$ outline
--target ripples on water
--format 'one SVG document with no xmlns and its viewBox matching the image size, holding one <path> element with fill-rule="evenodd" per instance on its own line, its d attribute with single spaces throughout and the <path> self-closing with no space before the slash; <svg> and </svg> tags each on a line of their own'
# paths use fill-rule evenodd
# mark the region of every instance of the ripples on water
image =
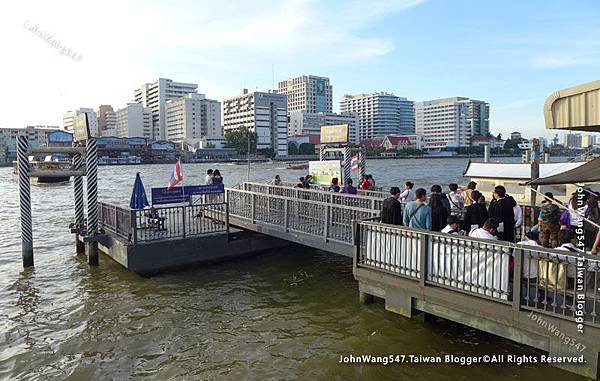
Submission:
<svg viewBox="0 0 600 381">
<path fill-rule="evenodd" d="M 32 186 L 34 225 L 35 268 L 23 271 L 21 266 L 17 186 L 12 180 L 11 168 L 0 168 L 0 379 L 7 379 L 252 379 L 404 379 L 417 380 L 474 379 L 499 380 L 509 378 L 548 380 L 559 374 L 570 380 L 576 376 L 547 367 L 419 365 L 338 365 L 340 354 L 422 354 L 426 355 L 507 353 L 518 354 L 535 352 L 510 342 L 448 322 L 426 323 L 419 319 L 406 319 L 386 311 L 381 303 L 365 306 L 358 303 L 357 283 L 353 280 L 351 259 L 301 247 L 295 247 L 237 261 L 146 278 L 131 273 L 103 256 L 99 268 L 88 268 L 84 258 L 75 256 L 73 239 L 67 228 L 72 218 L 72 186 Z M 434 182 L 445 184 L 459 180 L 467 161 L 461 159 L 381 160 L 367 163 L 379 185 L 389 187 L 410 179 L 418 186 L 429 186 Z M 100 167 L 99 199 L 128 205 L 135 172 L 140 171 L 147 190 L 153 186 L 164 186 L 170 175 L 171 165 L 132 167 Z M 271 164 L 252 164 L 252 178 L 258 181 L 270 180 L 277 173 L 291 182 L 304 171 L 288 171 L 283 164 Z M 246 175 L 246 166 L 217 165 L 228 185 L 242 181 Z M 185 164 L 186 184 L 200 182 L 206 169 L 215 165 Z"/>
</svg>

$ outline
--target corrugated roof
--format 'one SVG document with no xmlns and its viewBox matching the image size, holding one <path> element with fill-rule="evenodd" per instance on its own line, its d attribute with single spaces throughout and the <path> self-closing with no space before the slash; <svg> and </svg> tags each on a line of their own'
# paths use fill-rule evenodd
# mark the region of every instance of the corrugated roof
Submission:
<svg viewBox="0 0 600 381">
<path fill-rule="evenodd" d="M 465 177 L 487 178 L 518 179 L 527 180 L 531 179 L 531 165 L 527 163 L 518 163 L 514 164 L 504 163 L 484 163 L 470 162 L 463 175 Z M 559 174 L 576 168 L 586 163 L 584 162 L 564 162 L 560 163 L 540 163 L 540 177 L 547 177 Z"/>
<path fill-rule="evenodd" d="M 582 183 L 600 182 L 600 158 L 596 158 L 573 169 L 561 173 L 543 177 L 530 182 L 528 184 L 535 185 L 567 184 Z"/>
<path fill-rule="evenodd" d="M 544 105 L 544 116 L 547 129 L 559 129 L 583 131 L 591 131 L 600 132 L 600 80 L 598 80 L 554 92 L 548 97 Z"/>
</svg>

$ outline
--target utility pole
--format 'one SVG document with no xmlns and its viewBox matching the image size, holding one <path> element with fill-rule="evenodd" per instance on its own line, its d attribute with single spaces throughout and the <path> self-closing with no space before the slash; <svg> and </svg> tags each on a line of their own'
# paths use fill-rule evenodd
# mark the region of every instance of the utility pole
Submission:
<svg viewBox="0 0 600 381">
<path fill-rule="evenodd" d="M 250 154 L 251 144 L 250 131 L 251 130 L 247 129 L 247 181 L 250 182 Z"/>
</svg>

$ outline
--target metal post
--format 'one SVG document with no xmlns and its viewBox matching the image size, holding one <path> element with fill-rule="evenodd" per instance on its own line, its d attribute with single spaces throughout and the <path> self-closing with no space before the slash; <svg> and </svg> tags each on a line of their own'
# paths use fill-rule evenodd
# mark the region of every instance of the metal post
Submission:
<svg viewBox="0 0 600 381">
<path fill-rule="evenodd" d="M 255 221 L 255 208 L 256 200 L 255 202 L 256 195 L 254 194 L 252 194 L 251 201 L 251 220 L 254 225 Z"/>
<path fill-rule="evenodd" d="M 545 154 L 544 152 L 544 163 L 549 163 L 550 161 L 550 153 L 546 152 Z"/>
<path fill-rule="evenodd" d="M 92 137 L 87 140 L 86 149 L 87 186 L 88 214 L 88 224 L 86 233 L 87 233 L 88 240 L 86 249 L 88 257 L 88 264 L 92 266 L 97 266 L 99 263 L 98 252 L 98 244 L 95 239 L 97 234 L 98 220 L 97 197 L 97 152 L 96 139 Z"/>
<path fill-rule="evenodd" d="M 134 244 L 138 243 L 137 242 L 137 217 L 136 210 L 132 209 L 130 211 L 130 216 L 131 236 L 131 242 Z"/>
<path fill-rule="evenodd" d="M 490 161 L 490 146 L 489 144 L 485 144 L 484 147 L 484 162 L 487 163 Z"/>
<path fill-rule="evenodd" d="M 521 275 L 522 271 L 523 255 L 523 250 L 517 247 L 514 251 L 514 262 L 513 285 L 513 297 L 512 308 L 515 312 L 520 310 L 521 294 L 521 282 L 522 278 Z"/>
<path fill-rule="evenodd" d="M 32 222 L 31 207 L 31 200 L 29 174 L 29 163 L 27 155 L 28 145 L 27 137 L 21 136 L 17 138 L 17 151 L 19 183 L 20 216 L 22 245 L 22 255 L 23 267 L 30 267 L 34 266 L 33 247 Z"/>
<path fill-rule="evenodd" d="M 229 235 L 230 230 L 229 219 L 229 207 L 228 202 L 225 202 L 225 220 L 226 230 Z"/>
<path fill-rule="evenodd" d="M 286 198 L 284 201 L 284 208 L 285 206 L 284 215 L 284 231 L 287 232 L 288 232 L 289 226 L 289 199 Z"/>
<path fill-rule="evenodd" d="M 182 218 L 182 223 L 183 237 L 185 240 L 186 236 L 186 206 L 183 206 L 181 207 L 182 213 L 181 212 Z"/>
<path fill-rule="evenodd" d="M 427 253 L 428 239 L 427 241 L 428 236 L 424 234 L 419 237 L 420 247 L 420 262 L 419 266 L 420 270 L 420 277 L 419 282 L 421 287 L 425 287 L 427 278 Z"/>
<path fill-rule="evenodd" d="M 539 179 L 540 175 L 540 165 L 538 156 L 539 152 L 539 139 L 532 139 L 531 156 L 531 165 L 530 170 L 531 180 Z M 530 201 L 532 210 L 531 211 L 531 226 L 535 226 L 535 213 L 536 197 L 536 193 L 531 188 L 530 193 Z"/>
<path fill-rule="evenodd" d="M 75 217 L 74 226 L 77 231 L 75 234 L 76 248 L 76 253 L 81 254 L 85 252 L 85 246 L 80 237 L 85 227 L 84 201 L 83 198 L 83 180 L 81 176 L 74 176 L 74 183 L 73 181 L 74 191 Z M 82 166 L 82 158 L 80 153 L 75 153 L 72 160 L 73 170 L 80 170 Z"/>
<path fill-rule="evenodd" d="M 366 153 L 363 148 L 361 148 L 358 153 L 359 165 L 359 175 L 362 176 L 366 175 Z"/>
<path fill-rule="evenodd" d="M 351 152 L 350 147 L 346 146 L 345 148 L 344 146 L 343 167 L 343 183 L 345 184 L 347 180 L 351 178 Z"/>
<path fill-rule="evenodd" d="M 330 221 L 331 215 L 331 205 L 327 205 L 325 209 L 324 229 L 323 234 L 324 241 L 327 241 L 329 228 Z"/>
</svg>

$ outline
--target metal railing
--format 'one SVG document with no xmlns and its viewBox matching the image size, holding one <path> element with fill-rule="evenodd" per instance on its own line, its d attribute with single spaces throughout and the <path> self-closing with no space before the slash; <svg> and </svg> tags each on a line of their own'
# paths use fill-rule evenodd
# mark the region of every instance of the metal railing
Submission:
<svg viewBox="0 0 600 381">
<path fill-rule="evenodd" d="M 132 225 L 132 214 L 130 209 L 121 207 L 103 202 L 98 202 L 98 222 L 100 227 L 117 235 L 128 240 L 132 239 L 133 230 Z"/>
<path fill-rule="evenodd" d="M 464 236 L 452 235 L 370 221 L 355 221 L 353 229 L 356 266 L 385 273 L 419 282 L 425 287 L 441 287 L 508 305 L 516 309 L 524 309 L 571 320 L 581 316 L 583 322 L 600 325 L 598 314 L 600 306 L 600 257 L 567 251 L 515 244 L 502 241 L 478 239 Z"/>
<path fill-rule="evenodd" d="M 226 197 L 231 215 L 251 222 L 269 225 L 277 228 L 285 232 L 297 232 L 322 238 L 327 241 L 333 241 L 348 244 L 352 244 L 352 220 L 370 218 L 379 215 L 379 211 L 352 206 L 334 204 L 324 201 L 319 201 L 303 198 L 301 192 L 299 196 L 289 196 L 270 194 L 247 190 L 226 189 Z"/>
<path fill-rule="evenodd" d="M 337 193 L 316 189 L 311 189 L 297 188 L 259 183 L 246 182 L 242 184 L 242 189 L 255 192 L 271 195 L 275 195 L 307 200 L 367 209 L 376 210 L 381 210 L 383 200 L 389 196 L 389 194 L 380 197 L 378 196 L 353 195 L 342 193 Z"/>
<path fill-rule="evenodd" d="M 380 196 L 389 197 L 388 193 L 384 191 L 382 187 L 373 187 L 369 190 L 364 190 L 358 189 L 357 191 L 359 195 L 374 196 Z M 324 191 L 329 191 L 330 186 L 326 184 L 315 184 L 311 183 L 309 189 L 319 190 Z M 281 186 L 288 187 L 296 187 L 297 183 L 285 181 L 282 181 Z M 341 188 L 344 185 L 340 183 Z"/>
<path fill-rule="evenodd" d="M 225 202 L 154 208 L 139 210 L 134 210 L 120 207 L 99 201 L 99 223 L 101 228 L 133 243 L 145 242 L 168 239 L 182 239 L 202 235 L 229 231 L 228 206 Z"/>
</svg>

